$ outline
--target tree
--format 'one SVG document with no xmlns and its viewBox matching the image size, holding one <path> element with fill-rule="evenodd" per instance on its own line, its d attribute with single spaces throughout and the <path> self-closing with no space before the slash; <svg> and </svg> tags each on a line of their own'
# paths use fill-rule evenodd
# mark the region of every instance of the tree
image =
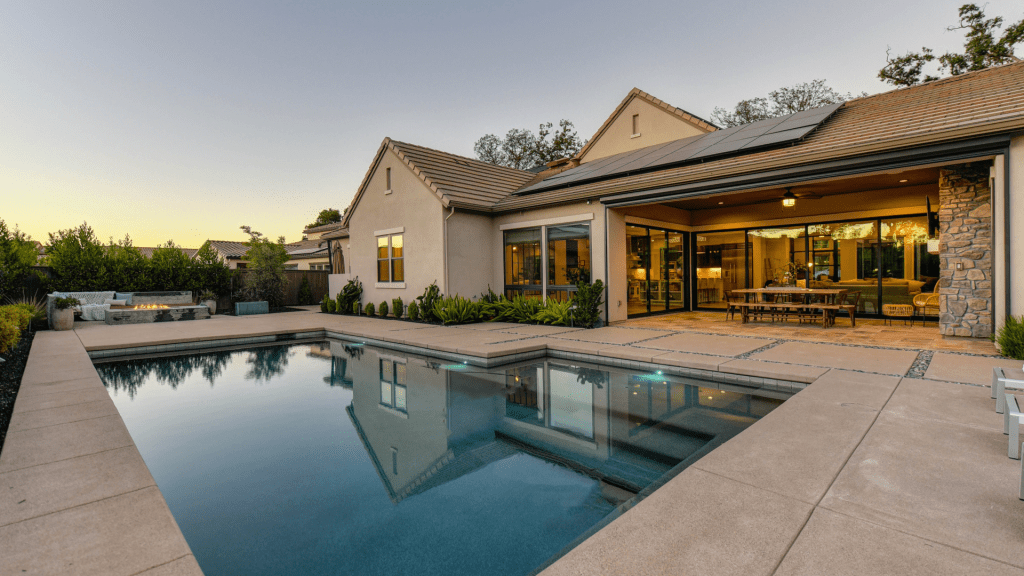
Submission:
<svg viewBox="0 0 1024 576">
<path fill-rule="evenodd" d="M 1003 17 L 985 18 L 984 9 L 974 4 L 963 4 L 959 10 L 959 25 L 947 27 L 948 31 L 966 30 L 963 53 L 946 53 L 936 58 L 932 50 L 924 46 L 920 52 L 908 52 L 901 56 L 890 56 L 891 49 L 887 49 L 885 66 L 879 71 L 878 76 L 883 81 L 896 86 L 911 86 L 940 79 L 939 76 L 924 74 L 924 66 L 938 59 L 939 64 L 938 71 L 953 76 L 1019 60 L 1014 53 L 1014 47 L 1024 41 L 1024 19 L 1007 27 L 997 41 L 993 32 L 1003 25 Z"/>
<path fill-rule="evenodd" d="M 23 285 L 25 278 L 30 274 L 30 267 L 36 264 L 37 256 L 36 245 L 29 236 L 23 233 L 16 227 L 13 231 L 9 230 L 5 222 L 0 217 L 0 296 L 14 297 L 14 290 Z"/>
<path fill-rule="evenodd" d="M 105 253 L 107 273 L 107 280 L 109 287 L 118 291 L 129 292 L 144 291 L 150 288 L 150 276 L 151 268 L 150 264 L 139 250 L 133 246 L 130 236 L 126 235 L 124 239 L 118 243 L 111 239 Z"/>
<path fill-rule="evenodd" d="M 105 252 L 104 246 L 100 244 L 92 228 L 84 223 L 78 227 L 49 234 L 49 246 L 46 258 L 56 277 L 54 288 L 61 292 L 106 290 L 107 276 Z"/>
<path fill-rule="evenodd" d="M 280 237 L 276 243 L 264 238 L 262 233 L 253 230 L 248 226 L 240 227 L 250 236 L 250 240 L 244 243 L 248 248 L 244 258 L 248 261 L 241 296 L 246 301 L 267 301 L 270 307 L 277 308 L 283 306 L 285 281 L 284 266 L 289 257 L 284 244 L 284 237 Z"/>
<path fill-rule="evenodd" d="M 204 290 L 209 290 L 215 293 L 218 297 L 227 294 L 230 290 L 231 272 L 227 265 L 222 262 L 218 254 L 212 247 L 208 240 L 200 248 L 194 258 L 193 287 L 193 294 L 198 295 Z"/>
<path fill-rule="evenodd" d="M 714 108 L 711 117 L 713 122 L 723 127 L 731 127 L 790 114 L 827 105 L 841 103 L 853 98 L 868 95 L 864 93 L 856 96 L 850 93 L 842 94 L 827 85 L 823 79 L 817 79 L 812 81 L 774 90 L 766 97 L 759 97 L 741 101 L 731 111 L 718 107 Z"/>
<path fill-rule="evenodd" d="M 559 123 L 559 128 L 552 134 L 553 124 L 549 122 L 539 125 L 538 135 L 527 129 L 510 129 L 503 139 L 490 133 L 478 139 L 474 145 L 474 150 L 479 160 L 492 164 L 525 170 L 541 164 L 562 158 L 574 157 L 585 144 L 578 136 L 571 121 L 563 119 Z M 552 136 L 550 142 L 547 136 Z"/>
<path fill-rule="evenodd" d="M 316 220 L 306 226 L 307 229 L 334 223 L 338 223 L 342 221 L 342 214 L 337 209 L 329 208 L 327 209 L 321 210 Z"/>
<path fill-rule="evenodd" d="M 154 250 L 150 259 L 152 288 L 158 291 L 173 291 L 190 290 L 193 286 L 193 260 L 178 246 L 170 239 L 165 245 L 160 245 Z"/>
</svg>

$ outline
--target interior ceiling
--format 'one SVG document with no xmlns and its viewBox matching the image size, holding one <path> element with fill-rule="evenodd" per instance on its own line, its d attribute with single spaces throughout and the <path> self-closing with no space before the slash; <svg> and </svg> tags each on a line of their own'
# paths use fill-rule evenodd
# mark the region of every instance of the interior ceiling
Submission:
<svg viewBox="0 0 1024 576">
<path fill-rule="evenodd" d="M 795 185 L 788 187 L 802 202 L 816 202 L 810 198 L 800 199 L 801 195 L 811 195 L 824 197 L 877 190 L 898 189 L 938 183 L 939 168 L 922 168 L 896 173 L 875 174 L 832 181 Z M 787 188 L 779 188 L 712 195 L 689 199 L 665 202 L 661 204 L 689 211 L 748 205 L 780 201 Z"/>
</svg>

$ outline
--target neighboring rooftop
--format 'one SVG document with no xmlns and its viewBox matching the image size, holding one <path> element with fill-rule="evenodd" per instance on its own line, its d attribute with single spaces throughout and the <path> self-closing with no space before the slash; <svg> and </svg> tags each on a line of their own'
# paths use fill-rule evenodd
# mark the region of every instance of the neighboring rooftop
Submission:
<svg viewBox="0 0 1024 576">
<path fill-rule="evenodd" d="M 331 223 L 318 226 L 305 228 L 303 232 L 308 233 L 329 232 L 343 227 L 343 222 L 337 222 L 335 223 Z"/>
<path fill-rule="evenodd" d="M 144 257 L 148 258 L 152 258 L 154 251 L 158 248 L 152 247 L 136 247 Z M 194 258 L 199 250 L 197 249 L 189 248 L 185 248 L 179 247 L 181 251 L 185 253 L 188 258 Z"/>
</svg>

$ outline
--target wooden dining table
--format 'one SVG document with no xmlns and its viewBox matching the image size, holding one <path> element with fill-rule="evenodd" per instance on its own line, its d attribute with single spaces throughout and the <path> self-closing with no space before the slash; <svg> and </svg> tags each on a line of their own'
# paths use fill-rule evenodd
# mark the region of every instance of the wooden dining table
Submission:
<svg viewBox="0 0 1024 576">
<path fill-rule="evenodd" d="M 776 316 L 783 317 L 796 316 L 800 318 L 816 318 L 820 317 L 824 328 L 834 325 L 836 312 L 843 307 L 842 303 L 848 291 L 843 289 L 805 288 L 795 287 L 770 287 L 732 290 L 732 294 L 742 294 L 746 297 L 744 303 L 729 302 L 729 307 L 735 306 L 740 309 L 742 323 L 748 322 L 751 315 L 761 316 L 770 313 L 773 321 Z M 781 303 L 777 296 L 787 296 Z"/>
</svg>

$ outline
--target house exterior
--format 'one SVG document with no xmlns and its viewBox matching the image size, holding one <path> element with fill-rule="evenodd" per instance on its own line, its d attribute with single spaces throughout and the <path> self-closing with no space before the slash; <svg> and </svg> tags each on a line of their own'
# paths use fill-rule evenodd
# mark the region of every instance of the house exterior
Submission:
<svg viewBox="0 0 1024 576">
<path fill-rule="evenodd" d="M 307 228 L 304 232 L 305 238 L 301 241 L 284 244 L 289 257 L 284 266 L 286 270 L 331 271 L 331 254 L 327 239 L 321 237 L 325 234 L 334 233 L 339 239 L 345 231 L 340 224 L 331 224 L 314 228 Z M 248 264 L 245 255 L 248 249 L 244 242 L 213 240 L 208 240 L 209 244 L 218 255 L 221 261 L 227 264 L 229 269 L 246 268 Z M 192 250 L 192 258 L 197 250 Z"/>
<path fill-rule="evenodd" d="M 537 172 L 514 170 L 386 138 L 377 151 L 341 226 L 348 230 L 345 279 L 356 274 L 364 284 L 364 302 L 415 298 L 433 281 L 444 293 L 474 296 L 487 290 L 543 298 L 568 298 L 576 278 L 602 279 L 607 287 L 604 317 L 609 323 L 649 314 L 724 309 L 729 290 L 778 283 L 844 288 L 856 299 L 859 314 L 880 315 L 886 305 L 929 303 L 939 329 L 945 335 L 989 337 L 1007 314 L 1024 315 L 1024 194 L 1024 63 L 1015 63 L 725 130 L 634 88 L 576 157 L 553 162 Z"/>
</svg>

